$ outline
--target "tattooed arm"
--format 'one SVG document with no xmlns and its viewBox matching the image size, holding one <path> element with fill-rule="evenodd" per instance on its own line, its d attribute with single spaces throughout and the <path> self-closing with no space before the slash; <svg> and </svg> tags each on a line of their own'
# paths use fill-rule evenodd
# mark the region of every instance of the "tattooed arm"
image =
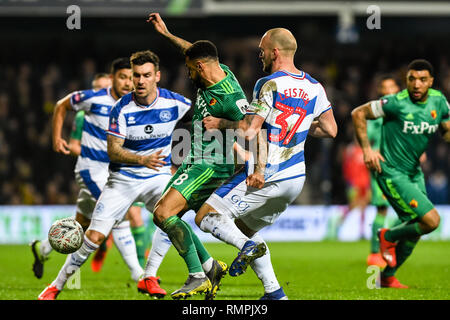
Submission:
<svg viewBox="0 0 450 320">
<path fill-rule="evenodd" d="M 160 16 L 159 13 L 151 13 L 147 21 L 152 23 L 156 31 L 169 40 L 184 54 L 187 49 L 193 44 L 189 42 L 170 33 L 167 28 L 164 22 Z"/>
<path fill-rule="evenodd" d="M 259 132 L 265 119 L 257 115 L 252 115 L 246 114 L 243 120 L 237 121 L 233 121 L 222 118 L 218 118 L 210 116 L 204 118 L 203 121 L 204 125 L 207 130 L 211 130 L 218 129 L 222 130 L 227 129 L 231 129 L 238 130 L 238 135 L 245 137 L 246 140 L 251 140 L 255 138 Z"/>
<path fill-rule="evenodd" d="M 376 170 L 379 172 L 381 172 L 380 160 L 385 161 L 384 157 L 377 151 L 372 150 L 368 137 L 367 132 L 367 119 L 374 119 L 376 118 L 372 110 L 372 102 L 369 102 L 354 109 L 351 114 L 356 136 L 359 143 L 363 151 L 364 155 L 364 160 L 366 165 L 369 169 Z"/>
<path fill-rule="evenodd" d="M 166 158 L 166 156 L 161 154 L 161 150 L 155 153 L 145 156 L 136 154 L 124 149 L 123 146 L 125 140 L 111 135 L 107 135 L 107 151 L 111 162 L 114 162 L 128 164 L 137 164 L 142 165 L 154 170 L 160 171 L 156 168 L 164 166 L 167 162 L 160 160 Z"/>
<path fill-rule="evenodd" d="M 248 186 L 260 189 L 264 186 L 265 180 L 265 170 L 267 162 L 268 155 L 268 151 L 267 134 L 265 134 L 263 130 L 260 130 L 257 135 L 257 162 L 255 166 L 255 172 L 247 177 L 246 182 Z"/>
</svg>

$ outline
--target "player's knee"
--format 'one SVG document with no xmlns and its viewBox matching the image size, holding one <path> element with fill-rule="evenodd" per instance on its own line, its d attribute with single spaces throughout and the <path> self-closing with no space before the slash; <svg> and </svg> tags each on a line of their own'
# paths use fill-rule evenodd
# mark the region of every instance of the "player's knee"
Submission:
<svg viewBox="0 0 450 320">
<path fill-rule="evenodd" d="M 93 230 L 87 230 L 85 234 L 88 239 L 92 242 L 98 245 L 100 245 L 105 239 L 105 235 L 97 231 Z"/>
<path fill-rule="evenodd" d="M 434 214 L 432 218 L 428 223 L 428 227 L 430 228 L 430 232 L 438 228 L 440 223 L 440 217 L 437 213 L 435 216 Z"/>
<path fill-rule="evenodd" d="M 156 225 L 159 226 L 169 217 L 167 207 L 163 204 L 165 203 L 158 203 L 155 207 L 153 213 L 153 220 Z"/>
<path fill-rule="evenodd" d="M 440 217 L 436 210 L 434 210 L 426 214 L 422 220 L 422 222 L 426 230 L 424 230 L 428 233 L 433 231 L 439 227 L 440 221 Z"/>
<path fill-rule="evenodd" d="M 203 215 L 196 215 L 195 217 L 195 221 L 196 225 L 200 228 L 201 223 L 204 217 Z"/>
<path fill-rule="evenodd" d="M 203 204 L 202 206 L 197 213 L 195 217 L 195 222 L 196 224 L 200 229 L 200 225 L 204 217 L 210 212 L 215 212 L 215 210 L 207 204 Z"/>
<path fill-rule="evenodd" d="M 76 219 L 75 219 L 82 227 L 85 233 L 90 224 L 90 219 L 88 219 L 81 214 L 79 213 L 76 214 Z"/>
</svg>

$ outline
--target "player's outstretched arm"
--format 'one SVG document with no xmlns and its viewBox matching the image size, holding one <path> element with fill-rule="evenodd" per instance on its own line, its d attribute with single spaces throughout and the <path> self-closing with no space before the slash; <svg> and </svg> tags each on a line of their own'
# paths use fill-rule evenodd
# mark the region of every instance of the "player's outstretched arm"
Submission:
<svg viewBox="0 0 450 320">
<path fill-rule="evenodd" d="M 170 33 L 165 23 L 159 14 L 160 13 L 150 13 L 148 18 L 147 21 L 148 23 L 152 23 L 156 31 L 169 40 L 176 46 L 180 49 L 180 51 L 184 54 L 187 49 L 193 44 L 189 42 Z"/>
<path fill-rule="evenodd" d="M 335 138 L 338 130 L 337 126 L 332 109 L 330 109 L 318 116 L 318 119 L 313 121 L 308 132 L 308 134 L 314 137 L 321 138 Z"/>
<path fill-rule="evenodd" d="M 111 135 L 107 135 L 107 151 L 111 162 L 130 164 L 137 164 L 142 165 L 154 170 L 159 171 L 158 168 L 164 166 L 167 162 L 160 160 L 166 158 L 166 155 L 161 155 L 161 151 L 145 156 L 139 155 L 131 152 L 123 148 L 124 141 L 125 140 Z"/>
<path fill-rule="evenodd" d="M 68 155 L 70 154 L 70 150 L 68 145 L 66 141 L 62 137 L 62 129 L 65 117 L 68 109 L 69 111 L 72 107 L 70 101 L 71 93 L 65 97 L 57 102 L 53 113 L 52 124 L 52 136 L 53 148 L 55 152 L 62 153 Z"/>
<path fill-rule="evenodd" d="M 379 160 L 385 161 L 383 156 L 377 151 L 372 150 L 368 137 L 367 132 L 367 119 L 375 119 L 371 106 L 371 101 L 358 107 L 353 110 L 351 114 L 356 136 L 359 143 L 363 151 L 364 155 L 364 160 L 367 167 L 372 170 L 377 170 L 378 172 L 382 172 Z"/>
</svg>

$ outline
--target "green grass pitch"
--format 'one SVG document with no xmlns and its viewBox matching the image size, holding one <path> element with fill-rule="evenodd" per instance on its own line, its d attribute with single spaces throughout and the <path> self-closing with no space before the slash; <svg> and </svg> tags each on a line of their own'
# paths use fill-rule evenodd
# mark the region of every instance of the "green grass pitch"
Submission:
<svg viewBox="0 0 450 320">
<path fill-rule="evenodd" d="M 410 258 L 396 275 L 402 283 L 409 285 L 410 289 L 367 289 L 367 278 L 372 275 L 367 272 L 366 260 L 369 244 L 366 240 L 358 242 L 315 242 L 269 243 L 273 264 L 280 283 L 291 300 L 376 300 L 391 299 L 450 300 L 450 242 L 421 241 Z M 0 300 L 35 300 L 40 292 L 55 278 L 66 257 L 53 251 L 45 265 L 43 279 L 35 279 L 31 269 L 33 259 L 29 245 L 0 245 Z M 92 273 L 90 266 L 90 259 L 81 269 L 81 289 L 66 289 L 59 295 L 58 300 L 149 300 L 150 298 L 137 292 L 136 285 L 130 278 L 129 273 L 116 248 L 114 246 L 108 254 L 101 273 Z M 245 274 L 235 278 L 228 275 L 223 279 L 221 289 L 218 293 L 216 300 L 257 300 L 263 293 L 263 287 L 250 267 Z M 168 293 L 165 299 L 171 300 L 170 293 L 182 286 L 187 277 L 187 267 L 172 247 L 158 271 L 162 281 L 161 285 Z M 235 248 L 221 243 L 206 243 L 206 247 L 213 256 L 230 264 L 238 252 Z M 191 300 L 203 300 L 203 295 L 191 297 Z"/>
</svg>

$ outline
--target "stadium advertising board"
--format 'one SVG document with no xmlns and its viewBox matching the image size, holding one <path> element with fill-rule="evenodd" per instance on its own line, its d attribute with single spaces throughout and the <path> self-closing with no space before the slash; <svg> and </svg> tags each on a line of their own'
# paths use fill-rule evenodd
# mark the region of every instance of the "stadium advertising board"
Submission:
<svg viewBox="0 0 450 320">
<path fill-rule="evenodd" d="M 343 209 L 343 206 L 304 206 L 292 205 L 280 216 L 272 226 L 267 227 L 260 231 L 261 236 L 267 241 L 318 241 L 327 240 L 356 241 L 362 239 L 369 239 L 371 232 L 371 224 L 374 219 L 375 213 L 375 207 L 368 207 L 363 220 L 359 210 L 354 210 L 339 224 Z M 0 244 L 25 244 L 35 239 L 42 239 L 46 236 L 51 225 L 55 220 L 74 215 L 75 207 L 67 204 L 67 206 L 0 206 Z M 450 206 L 435 206 L 442 217 L 439 228 L 433 232 L 422 237 L 425 240 L 450 240 Z M 200 230 L 194 223 L 194 211 L 188 211 L 184 218 L 191 225 L 201 241 L 210 242 L 219 242 L 213 236 Z M 392 225 L 396 219 L 396 215 L 390 207 L 387 218 L 387 224 Z M 143 213 L 144 222 L 148 220 L 149 213 L 144 208 Z"/>
</svg>

